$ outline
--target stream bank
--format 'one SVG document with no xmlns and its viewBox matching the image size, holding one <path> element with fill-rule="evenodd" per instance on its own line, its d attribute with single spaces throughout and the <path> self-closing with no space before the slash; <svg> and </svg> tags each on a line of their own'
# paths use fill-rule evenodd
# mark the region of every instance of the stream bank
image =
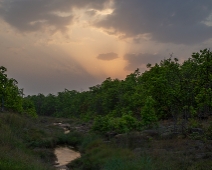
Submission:
<svg viewBox="0 0 212 170">
<path fill-rule="evenodd" d="M 137 132 L 132 132 L 124 134 L 105 134 L 105 136 L 95 136 L 96 134 L 86 132 L 89 128 L 87 124 L 83 123 L 77 123 L 69 121 L 71 127 L 68 128 L 67 120 L 65 120 L 61 123 L 57 127 L 62 135 L 57 137 L 57 145 L 62 146 L 67 145 L 77 147 L 83 153 L 80 159 L 76 159 L 69 164 L 64 166 L 58 164 L 56 168 L 62 170 L 62 169 L 66 170 L 69 168 L 73 170 L 86 169 L 99 169 L 112 170 L 129 169 L 137 170 L 142 169 L 146 170 L 153 169 L 157 170 L 164 169 L 178 170 L 179 169 L 194 169 L 197 167 L 204 167 L 204 169 L 211 169 L 212 163 L 211 164 L 212 152 L 212 140 L 205 140 L 198 139 L 202 132 L 200 128 L 197 135 L 192 138 L 184 136 L 180 133 L 176 133 L 179 127 L 174 125 L 174 123 L 170 120 L 161 121 L 157 128 L 149 129 Z M 70 129 L 70 133 L 63 134 L 65 128 Z"/>
<path fill-rule="evenodd" d="M 72 161 L 76 159 L 81 157 L 81 154 L 79 152 L 75 151 L 73 147 L 71 146 L 57 146 L 59 147 L 55 148 L 54 153 L 57 159 L 54 166 L 55 166 L 57 170 L 69 170 L 69 169 L 66 165 L 70 163 Z M 61 127 L 64 131 L 64 134 L 66 134 L 70 133 L 70 124 L 66 123 L 62 123 L 60 122 L 58 123 L 53 123 L 53 125 Z"/>
</svg>

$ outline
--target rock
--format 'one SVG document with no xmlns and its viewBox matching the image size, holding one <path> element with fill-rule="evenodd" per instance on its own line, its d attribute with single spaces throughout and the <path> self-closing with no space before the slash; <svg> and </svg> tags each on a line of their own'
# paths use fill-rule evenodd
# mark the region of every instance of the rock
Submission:
<svg viewBox="0 0 212 170">
<path fill-rule="evenodd" d="M 108 140 L 104 140 L 106 141 L 102 141 L 107 144 L 108 144 L 112 142 Z"/>
<path fill-rule="evenodd" d="M 117 133 L 112 131 L 113 132 L 107 132 L 105 135 L 106 138 L 109 139 L 110 139 L 117 135 Z"/>
<path fill-rule="evenodd" d="M 142 131 L 142 133 L 143 134 L 149 137 L 155 137 L 155 138 L 159 137 L 159 134 L 158 130 L 146 130 Z"/>
<path fill-rule="evenodd" d="M 58 126 L 65 128 L 70 129 L 71 125 L 70 127 L 70 124 L 66 123 L 67 124 L 61 124 Z"/>
<path fill-rule="evenodd" d="M 70 170 L 68 167 L 64 165 L 65 166 L 60 166 L 55 169 L 59 170 Z"/>
<path fill-rule="evenodd" d="M 201 141 L 196 141 L 195 146 L 196 149 L 203 149 L 205 146 L 203 142 Z"/>
<path fill-rule="evenodd" d="M 195 159 L 202 159 L 206 158 L 206 153 L 199 153 L 195 155 Z"/>
<path fill-rule="evenodd" d="M 162 139 L 171 139 L 175 137 L 176 135 L 177 137 L 177 134 L 172 132 L 167 132 L 163 133 L 160 135 Z"/>
<path fill-rule="evenodd" d="M 53 123 L 55 125 L 59 125 L 63 123 L 61 122 L 57 122 Z"/>
<path fill-rule="evenodd" d="M 200 128 L 191 128 L 190 131 L 191 133 L 195 133 L 204 134 L 204 130 Z"/>
<path fill-rule="evenodd" d="M 114 138 L 122 138 L 126 135 L 122 134 L 118 134 L 114 136 L 116 137 Z"/>
<path fill-rule="evenodd" d="M 212 151 L 212 145 L 206 145 L 206 149 L 209 151 Z"/>
</svg>

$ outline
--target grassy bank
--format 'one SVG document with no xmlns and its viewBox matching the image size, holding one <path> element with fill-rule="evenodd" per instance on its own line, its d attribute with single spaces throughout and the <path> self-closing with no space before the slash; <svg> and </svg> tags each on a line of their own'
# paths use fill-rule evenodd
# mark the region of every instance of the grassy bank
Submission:
<svg viewBox="0 0 212 170">
<path fill-rule="evenodd" d="M 36 119 L 12 113 L 0 113 L 0 170 L 49 170 L 54 169 L 53 164 L 55 157 L 52 149 L 59 145 L 68 145 L 73 146 L 81 152 L 82 157 L 74 161 L 67 166 L 74 170 L 156 170 L 177 170 L 181 169 L 183 170 L 206 169 L 210 170 L 212 166 L 211 160 L 212 156 L 212 140 L 209 138 L 211 134 L 205 127 L 205 132 L 201 138 L 196 136 L 195 138 L 187 137 L 162 138 L 161 136 L 151 136 L 151 133 L 147 134 L 140 132 L 132 132 L 124 134 L 119 134 L 110 138 L 94 133 L 88 133 L 84 131 L 80 131 L 79 127 L 86 126 L 85 123 L 80 123 L 72 120 L 43 117 L 36 118 Z M 68 134 L 64 134 L 62 128 L 59 128 L 53 125 L 54 122 L 61 122 L 61 121 L 70 123 L 72 131 Z"/>
<path fill-rule="evenodd" d="M 0 155 L 0 169 L 5 170 L 33 170 L 49 170 L 53 169 L 51 163 L 54 156 L 51 154 L 50 150 L 47 150 L 44 146 L 43 149 L 36 147 L 35 143 L 41 140 L 45 134 L 45 131 L 40 128 L 38 120 L 31 118 L 12 113 L 1 113 L 0 116 Z"/>
<path fill-rule="evenodd" d="M 55 157 L 53 153 L 53 149 L 58 144 L 63 142 L 61 139 L 63 135 L 63 130 L 51 125 L 54 120 L 45 119 L 45 118 L 40 119 L 40 118 L 37 119 L 24 116 L 18 114 L 10 113 L 0 113 L 0 169 L 3 170 L 48 170 L 54 169 L 52 164 L 53 164 Z"/>
<path fill-rule="evenodd" d="M 187 170 L 198 170 L 211 169 L 212 165 L 211 161 L 212 155 L 212 140 L 207 139 L 208 135 L 206 129 L 204 135 L 203 133 L 201 138 L 193 138 L 190 136 L 183 136 L 179 134 L 177 136 L 166 138 L 161 137 L 163 136 L 151 136 L 152 130 L 145 130 L 150 134 L 146 134 L 142 132 L 132 132 L 124 134 L 120 134 L 110 138 L 109 140 L 105 137 L 90 133 L 81 135 L 76 132 L 72 132 L 66 136 L 67 140 L 70 144 L 74 144 L 79 150 L 82 154 L 82 157 L 74 161 L 68 165 L 71 169 L 76 170 L 146 170 L 180 170 L 178 169 Z"/>
</svg>

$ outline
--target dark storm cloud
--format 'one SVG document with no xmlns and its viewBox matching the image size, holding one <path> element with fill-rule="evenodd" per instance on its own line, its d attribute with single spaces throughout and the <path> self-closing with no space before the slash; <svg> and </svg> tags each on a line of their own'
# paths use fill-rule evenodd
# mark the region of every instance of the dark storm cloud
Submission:
<svg viewBox="0 0 212 170">
<path fill-rule="evenodd" d="M 140 53 L 138 54 L 127 54 L 124 56 L 124 60 L 126 60 L 128 62 L 126 68 L 125 66 L 125 70 L 133 71 L 134 70 L 140 67 L 144 64 L 147 65 L 145 64 L 151 63 L 149 64 L 154 64 L 160 61 L 166 57 L 156 54 L 149 54 L 145 53 L 145 54 Z"/>
<path fill-rule="evenodd" d="M 96 26 L 108 30 L 108 33 L 113 34 L 122 35 L 125 37 L 130 37 L 134 38 L 138 41 L 137 37 L 143 34 L 149 34 L 152 39 L 156 41 L 168 43 L 185 44 L 193 44 L 201 42 L 206 40 L 212 37 L 212 27 L 205 24 L 204 23 L 210 15 L 212 11 L 212 0 L 160 0 L 161 1 L 153 0 L 115 0 L 114 12 L 105 19 L 96 23 Z"/>
<path fill-rule="evenodd" d="M 72 22 L 74 17 L 71 11 L 75 8 L 82 8 L 89 7 L 95 9 L 101 9 L 104 7 L 104 3 L 109 0 L 2 0 L 0 3 L 0 16 L 8 23 L 14 27 L 21 31 L 36 31 L 49 26 L 54 27 L 50 29 L 64 31 L 68 25 Z M 58 12 L 62 13 L 71 14 L 67 16 L 58 15 Z"/>
<path fill-rule="evenodd" d="M 107 61 L 116 59 L 117 57 L 118 59 L 118 55 L 116 53 L 110 52 L 112 53 L 99 54 L 97 57 L 98 59 L 103 60 L 107 60 Z"/>
</svg>

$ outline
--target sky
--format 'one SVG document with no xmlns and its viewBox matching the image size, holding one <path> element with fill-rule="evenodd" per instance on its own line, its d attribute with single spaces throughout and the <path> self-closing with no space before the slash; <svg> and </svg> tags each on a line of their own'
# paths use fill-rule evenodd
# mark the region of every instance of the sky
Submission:
<svg viewBox="0 0 212 170">
<path fill-rule="evenodd" d="M 19 88 L 23 88 L 26 95 L 31 95 L 42 93 L 46 95 L 50 93 L 55 94 L 65 89 L 81 91 L 87 90 L 91 87 L 102 83 L 107 77 L 122 79 L 139 68 L 141 72 L 145 72 L 147 63 L 155 64 L 171 56 L 178 58 L 181 62 L 190 57 L 192 53 L 212 46 L 212 0 L 100 0 L 0 0 L 0 66 L 6 67 L 8 76 L 14 78 L 18 81 Z"/>
</svg>

